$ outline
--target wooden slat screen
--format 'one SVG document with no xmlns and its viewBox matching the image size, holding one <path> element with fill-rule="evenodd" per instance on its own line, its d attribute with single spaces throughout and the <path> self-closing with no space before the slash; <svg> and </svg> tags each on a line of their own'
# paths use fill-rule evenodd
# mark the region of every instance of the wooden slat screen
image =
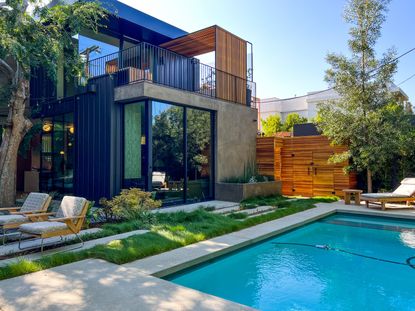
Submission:
<svg viewBox="0 0 415 311">
<path fill-rule="evenodd" d="M 277 180 L 282 180 L 282 193 L 285 195 L 300 195 L 304 196 L 331 195 L 343 196 L 342 189 L 356 187 L 357 181 L 357 177 L 355 173 L 344 174 L 343 168 L 347 163 L 332 164 L 328 162 L 329 157 L 335 153 L 346 151 L 347 147 L 331 146 L 329 140 L 323 136 L 304 136 L 302 137 L 289 137 L 285 138 L 269 137 L 261 137 L 257 138 L 257 160 L 259 173 L 266 176 L 272 176 Z"/>
</svg>

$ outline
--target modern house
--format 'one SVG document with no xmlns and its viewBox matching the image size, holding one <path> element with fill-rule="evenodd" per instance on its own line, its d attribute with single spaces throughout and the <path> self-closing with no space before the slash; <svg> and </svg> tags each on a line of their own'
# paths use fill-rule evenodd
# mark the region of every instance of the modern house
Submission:
<svg viewBox="0 0 415 311">
<path fill-rule="evenodd" d="M 93 200 L 116 195 L 124 188 L 138 187 L 152 192 L 166 204 L 191 203 L 215 198 L 216 183 L 243 174 L 244 164 L 255 159 L 255 147 L 257 124 L 257 111 L 254 100 L 255 90 L 252 73 L 252 44 L 218 26 L 213 26 L 191 33 L 184 31 L 117 1 L 107 0 L 103 3 L 113 13 L 98 34 L 86 29 L 74 38 L 85 61 L 85 77 L 68 78 L 63 69 L 59 71 L 57 85 L 50 83 L 41 69 L 34 72 L 31 82 L 31 97 L 32 115 L 41 125 L 40 143 L 33 142 L 28 159 L 20 166 L 32 183 L 39 183 L 39 190 L 46 192 L 73 193 Z M 214 67 L 201 63 L 199 55 L 214 56 Z"/>
<path fill-rule="evenodd" d="M 271 115 L 276 114 L 280 116 L 282 121 L 284 121 L 287 115 L 291 113 L 297 113 L 302 117 L 304 117 L 310 120 L 317 116 L 318 109 L 318 105 L 323 102 L 331 101 L 339 99 L 339 94 L 331 88 L 327 90 L 310 92 L 305 95 L 291 98 L 281 99 L 274 97 L 265 99 L 257 100 L 257 105 L 259 116 L 259 130 L 261 130 L 261 120 L 265 119 Z M 400 88 L 392 84 L 391 91 L 403 102 L 407 102 L 409 99 L 406 93 Z"/>
</svg>

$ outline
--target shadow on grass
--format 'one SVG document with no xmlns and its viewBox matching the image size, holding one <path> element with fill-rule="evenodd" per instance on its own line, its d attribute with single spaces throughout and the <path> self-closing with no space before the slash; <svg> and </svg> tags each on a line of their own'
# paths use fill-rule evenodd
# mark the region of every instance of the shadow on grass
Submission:
<svg viewBox="0 0 415 311">
<path fill-rule="evenodd" d="M 45 256 L 38 260 L 33 261 L 23 260 L 0 268 L 0 279 L 6 279 L 90 258 L 103 259 L 116 264 L 122 264 L 191 244 L 222 235 L 247 228 L 252 226 L 293 214 L 315 207 L 316 202 L 332 202 L 338 199 L 333 197 L 325 198 L 299 199 L 291 201 L 279 196 L 261 198 L 256 202 L 278 202 L 278 208 L 273 212 L 239 221 L 226 216 L 210 213 L 202 209 L 188 213 L 182 212 L 158 214 L 158 224 L 152 226 L 151 232 L 133 236 L 120 240 L 115 240 L 105 245 L 99 245 L 87 250 L 76 252 L 61 253 Z M 105 230 L 111 230 L 116 234 L 128 229 L 137 230 L 137 224 L 133 222 L 108 226 Z"/>
</svg>

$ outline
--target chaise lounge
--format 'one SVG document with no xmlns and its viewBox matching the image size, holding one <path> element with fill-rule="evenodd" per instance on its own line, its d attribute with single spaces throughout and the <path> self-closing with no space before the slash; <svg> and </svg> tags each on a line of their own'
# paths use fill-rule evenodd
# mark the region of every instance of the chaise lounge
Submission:
<svg viewBox="0 0 415 311">
<path fill-rule="evenodd" d="M 401 181 L 401 185 L 394 191 L 390 193 L 365 193 L 361 195 L 361 200 L 366 202 L 366 207 L 369 208 L 369 203 L 381 204 L 382 211 L 386 209 L 386 203 L 391 202 L 406 202 L 408 205 L 410 201 L 415 201 L 415 178 L 406 178 Z"/>
<path fill-rule="evenodd" d="M 3 244 L 5 244 L 8 230 L 17 229 L 21 224 L 32 221 L 28 217 L 29 214 L 41 213 L 46 212 L 51 202 L 52 197 L 47 194 L 43 193 L 31 192 L 26 199 L 21 207 L 12 207 L 0 208 L 0 212 L 5 212 L 6 214 L 0 216 L 0 228 L 2 232 L 2 240 Z"/>
<path fill-rule="evenodd" d="M 19 249 L 24 250 L 34 248 L 32 247 L 21 248 L 22 241 L 22 237 L 24 234 L 32 236 L 35 239 L 41 239 L 41 243 L 40 247 L 42 253 L 44 246 L 44 239 L 58 236 L 62 237 L 68 235 L 74 234 L 83 244 L 84 242 L 78 234 L 81 231 L 89 205 L 89 201 L 84 198 L 71 196 L 64 196 L 57 212 L 55 213 L 45 213 L 33 215 L 28 215 L 28 219 L 32 219 L 37 222 L 23 224 L 19 226 L 19 230 L 21 233 L 19 241 Z"/>
</svg>

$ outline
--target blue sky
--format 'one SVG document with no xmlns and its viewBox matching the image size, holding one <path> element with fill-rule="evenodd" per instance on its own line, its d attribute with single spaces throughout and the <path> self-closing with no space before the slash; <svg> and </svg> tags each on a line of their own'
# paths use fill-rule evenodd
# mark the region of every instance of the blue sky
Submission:
<svg viewBox="0 0 415 311">
<path fill-rule="evenodd" d="M 283 98 L 302 95 L 308 92 L 327 88 L 324 78 L 324 72 L 328 67 L 325 58 L 328 52 L 347 53 L 348 25 L 342 20 L 342 13 L 347 0 L 213 0 L 207 1 L 193 0 L 122 0 L 124 3 L 190 32 L 216 24 L 253 43 L 254 47 L 254 79 L 257 83 L 257 92 L 260 98 L 275 97 Z M 383 34 L 377 45 L 377 50 L 380 54 L 393 45 L 399 54 L 415 47 L 415 0 L 391 0 L 387 20 L 383 28 Z M 396 84 L 415 74 L 415 51 L 400 60 L 398 72 L 395 77 Z M 412 103 L 415 103 L 415 77 L 400 86 L 408 95 Z"/>
</svg>

